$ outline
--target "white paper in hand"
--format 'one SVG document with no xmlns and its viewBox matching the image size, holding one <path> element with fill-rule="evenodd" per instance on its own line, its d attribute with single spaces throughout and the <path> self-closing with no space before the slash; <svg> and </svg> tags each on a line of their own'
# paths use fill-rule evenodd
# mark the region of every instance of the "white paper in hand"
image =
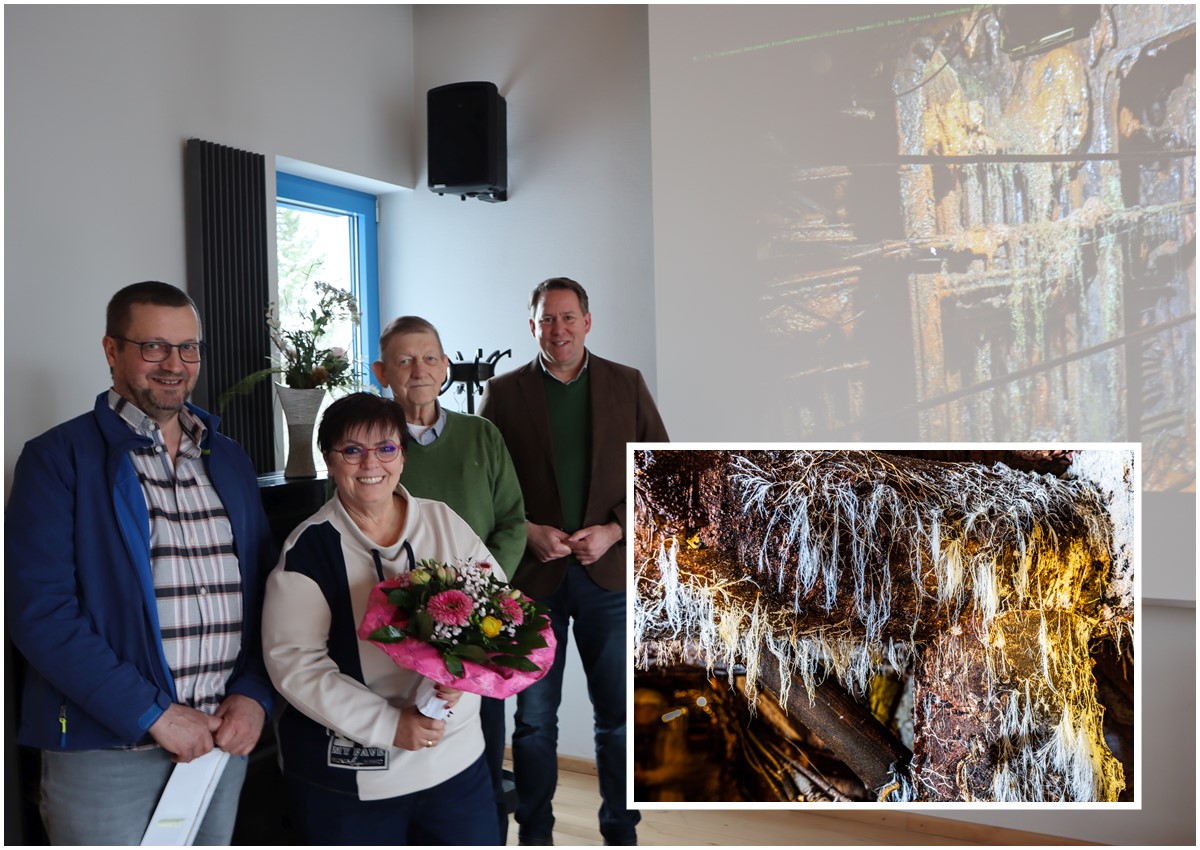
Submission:
<svg viewBox="0 0 1200 850">
<path fill-rule="evenodd" d="M 141 841 L 141 845 L 160 845 L 181 846 L 192 845 L 230 755 L 216 748 L 189 763 L 175 765 Z"/>
<path fill-rule="evenodd" d="M 442 720 L 449 716 L 450 711 L 445 702 L 436 696 L 438 685 L 432 679 L 422 678 L 415 696 L 415 703 L 418 710 L 421 714 L 431 719 Z"/>
</svg>

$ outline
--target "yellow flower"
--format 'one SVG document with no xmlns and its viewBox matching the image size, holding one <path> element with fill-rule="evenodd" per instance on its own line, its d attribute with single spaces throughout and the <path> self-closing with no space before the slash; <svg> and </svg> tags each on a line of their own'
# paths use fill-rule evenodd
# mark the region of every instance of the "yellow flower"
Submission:
<svg viewBox="0 0 1200 850">
<path fill-rule="evenodd" d="M 481 630 L 486 637 L 491 638 L 495 637 L 500 633 L 502 626 L 502 622 L 497 618 L 490 616 L 485 616 L 481 622 L 480 626 Z"/>
<path fill-rule="evenodd" d="M 425 585 L 430 581 L 431 577 L 429 573 L 422 569 L 418 569 L 411 572 L 411 580 L 413 585 Z"/>
</svg>

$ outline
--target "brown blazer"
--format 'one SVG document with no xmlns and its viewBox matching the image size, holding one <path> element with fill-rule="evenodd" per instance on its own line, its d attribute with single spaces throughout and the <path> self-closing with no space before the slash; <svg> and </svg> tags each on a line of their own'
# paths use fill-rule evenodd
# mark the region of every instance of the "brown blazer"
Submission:
<svg viewBox="0 0 1200 850">
<path fill-rule="evenodd" d="M 588 353 L 591 424 L 591 468 L 584 527 L 614 521 L 626 529 L 626 443 L 631 442 L 667 442 L 667 432 L 640 371 Z M 532 522 L 562 528 L 563 520 L 540 363 L 537 357 L 532 362 L 489 381 L 478 412 L 496 425 L 506 441 L 523 491 L 527 519 Z M 535 598 L 547 596 L 557 588 L 566 574 L 567 558 L 541 564 L 527 548 L 514 576 L 513 584 Z M 624 538 L 587 569 L 593 580 L 608 590 L 624 590 L 627 582 Z"/>
</svg>

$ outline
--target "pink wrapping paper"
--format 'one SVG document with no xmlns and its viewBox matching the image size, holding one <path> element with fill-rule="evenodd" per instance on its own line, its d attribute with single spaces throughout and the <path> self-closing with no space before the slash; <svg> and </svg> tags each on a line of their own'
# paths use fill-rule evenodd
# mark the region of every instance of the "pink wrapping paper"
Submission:
<svg viewBox="0 0 1200 850">
<path fill-rule="evenodd" d="M 487 667 L 463 658 L 464 676 L 456 678 L 449 673 L 439 652 L 430 645 L 414 639 L 408 639 L 395 643 L 370 642 L 389 655 L 398 666 L 418 673 L 438 683 L 483 696 L 504 699 L 523 690 L 544 676 L 554 659 L 556 641 L 549 622 L 541 632 L 547 643 L 546 647 L 535 649 L 527 657 L 539 668 L 537 672 L 524 672 L 502 667 Z M 398 585 L 393 579 L 372 588 L 365 614 L 356 634 L 364 641 L 378 628 L 392 623 L 398 609 L 387 600 L 386 591 Z"/>
</svg>

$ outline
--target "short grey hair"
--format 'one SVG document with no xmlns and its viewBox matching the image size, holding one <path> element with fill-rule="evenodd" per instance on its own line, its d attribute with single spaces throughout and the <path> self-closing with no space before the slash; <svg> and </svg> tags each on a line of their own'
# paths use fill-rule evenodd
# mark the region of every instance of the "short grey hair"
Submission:
<svg viewBox="0 0 1200 850">
<path fill-rule="evenodd" d="M 428 332 L 434 335 L 440 350 L 444 355 L 444 348 L 438 332 L 434 325 L 423 318 L 416 316 L 400 316 L 389 323 L 383 330 L 379 339 L 379 346 L 380 358 L 384 356 L 388 344 L 394 337 L 406 334 Z"/>
</svg>

